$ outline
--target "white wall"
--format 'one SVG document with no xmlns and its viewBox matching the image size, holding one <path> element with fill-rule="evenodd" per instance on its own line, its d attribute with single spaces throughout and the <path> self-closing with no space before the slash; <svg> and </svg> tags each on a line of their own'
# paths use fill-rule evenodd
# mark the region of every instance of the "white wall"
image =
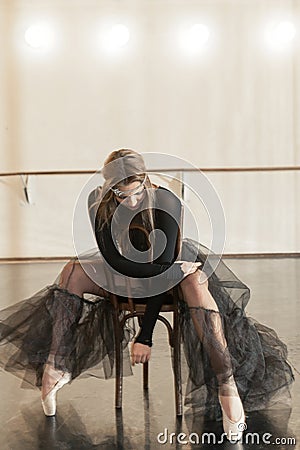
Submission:
<svg viewBox="0 0 300 450">
<path fill-rule="evenodd" d="M 133 148 L 143 152 L 169 153 L 185 158 L 200 167 L 300 165 L 299 105 L 300 101 L 299 76 L 300 0 L 279 2 L 275 0 L 148 1 L 44 0 L 0 1 L 0 172 L 30 170 L 98 169 L 109 152 L 120 147 Z M 291 172 L 209 174 L 223 201 L 228 225 L 226 252 L 300 251 L 300 243 L 297 235 L 299 194 L 299 177 Z M 22 205 L 23 196 L 20 179 L 0 178 L 0 257 L 66 255 L 73 253 L 71 230 L 73 208 L 76 197 L 87 178 L 82 176 L 35 178 L 35 206 Z M 267 51 L 263 41 L 262 31 L 270 22 L 281 18 L 294 20 L 298 25 L 298 35 L 292 50 L 279 53 Z M 197 22 L 206 23 L 212 30 L 210 43 L 205 51 L 193 57 L 189 56 L 178 46 L 177 37 L 180 29 Z M 45 52 L 33 50 L 24 42 L 24 33 L 29 26 L 40 20 L 48 22 L 55 30 L 57 40 L 52 50 Z M 101 39 L 110 24 L 123 22 L 130 28 L 131 38 L 127 46 L 116 55 L 108 54 L 101 45 Z M 209 242 L 209 234 L 207 230 L 203 236 Z"/>
</svg>

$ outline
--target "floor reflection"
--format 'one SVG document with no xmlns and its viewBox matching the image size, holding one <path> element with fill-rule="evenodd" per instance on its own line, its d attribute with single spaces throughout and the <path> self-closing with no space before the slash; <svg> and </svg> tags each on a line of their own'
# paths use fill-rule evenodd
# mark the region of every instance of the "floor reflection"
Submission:
<svg viewBox="0 0 300 450">
<path fill-rule="evenodd" d="M 185 420 L 190 438 L 193 433 L 199 437 L 200 445 L 193 445 L 193 449 L 205 449 L 212 448 L 212 443 L 221 449 L 241 450 L 256 449 L 265 449 L 270 448 L 270 445 L 275 446 L 276 449 L 291 449 L 296 448 L 296 436 L 289 428 L 289 421 L 292 409 L 287 407 L 286 409 L 278 409 L 249 413 L 246 418 L 247 428 L 243 434 L 242 440 L 236 443 L 229 442 L 224 436 L 221 421 L 216 422 L 205 420 L 205 418 L 190 414 Z"/>
<path fill-rule="evenodd" d="M 64 387 L 58 395 L 58 415 L 54 418 L 45 418 L 37 392 L 20 389 L 18 380 L 10 374 L 0 372 L 1 394 L 0 422 L 1 426 L 0 443 L 0 450 L 74 450 L 100 449 L 109 450 L 169 450 L 224 449 L 228 450 L 271 449 L 297 449 L 297 443 L 287 442 L 288 438 L 299 438 L 300 422 L 299 393 L 299 371 L 295 372 L 296 381 L 293 387 L 293 409 L 283 408 L 248 414 L 246 431 L 242 442 L 235 444 L 225 441 L 219 444 L 211 442 L 180 444 L 176 438 L 164 444 L 158 443 L 157 436 L 166 430 L 178 437 L 182 432 L 181 439 L 187 439 L 195 432 L 201 440 L 202 433 L 213 432 L 219 440 L 223 432 L 221 421 L 215 422 L 208 421 L 198 414 L 190 414 L 186 411 L 182 420 L 175 418 L 173 382 L 170 353 L 166 341 L 165 330 L 158 325 L 155 330 L 153 353 L 151 360 L 149 377 L 150 385 L 149 391 L 142 392 L 141 367 L 134 368 L 134 376 L 124 379 L 123 410 L 114 410 L 114 380 L 97 380 L 93 379 L 77 380 L 70 386 Z M 252 299 L 249 306 L 248 314 L 276 329 L 280 336 L 288 345 L 290 361 L 299 369 L 299 334 L 298 330 L 299 314 L 299 284 L 297 274 L 300 269 L 300 259 L 265 261 L 255 260 L 230 262 L 231 268 L 238 273 L 245 282 L 252 287 Z M 13 284 L 18 278 L 20 293 L 37 291 L 37 285 L 33 285 L 33 279 L 39 285 L 46 285 L 58 271 L 58 266 L 44 264 L 39 270 L 37 265 L 26 264 L 19 273 L 13 265 L 0 267 L 0 289 L 8 294 L 1 298 L 7 303 L 16 301 L 14 289 L 7 289 L 7 280 L 11 279 Z M 282 274 L 280 286 L 278 286 L 278 273 Z M 287 440 L 276 444 L 275 438 Z"/>
</svg>

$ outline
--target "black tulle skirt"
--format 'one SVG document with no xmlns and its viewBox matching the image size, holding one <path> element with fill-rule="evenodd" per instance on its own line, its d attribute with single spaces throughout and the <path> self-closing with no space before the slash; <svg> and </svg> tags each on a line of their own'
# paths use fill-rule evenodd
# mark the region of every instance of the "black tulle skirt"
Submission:
<svg viewBox="0 0 300 450">
<path fill-rule="evenodd" d="M 0 312 L 0 366 L 5 370 L 14 374 L 22 380 L 22 387 L 41 387 L 43 367 L 55 347 L 55 368 L 71 373 L 72 380 L 78 377 L 89 377 L 110 378 L 115 376 L 114 333 L 113 329 L 112 306 L 107 297 L 93 296 L 82 298 L 60 287 L 57 280 L 31 297 L 5 309 Z M 275 331 L 246 315 L 245 309 L 250 297 L 250 291 L 221 260 L 214 272 L 209 276 L 208 283 L 209 290 L 216 302 L 218 307 L 231 361 L 233 375 L 246 412 L 263 409 L 282 404 L 289 405 L 290 399 L 289 387 L 294 379 L 292 370 L 287 360 L 287 347 L 278 337 Z M 218 383 L 210 349 L 210 341 L 213 348 L 213 340 L 204 342 L 200 340 L 194 327 L 191 312 L 183 300 L 180 304 L 180 319 L 182 338 L 182 370 L 184 375 L 185 405 L 198 412 L 206 414 L 211 418 L 219 418 L 221 414 L 217 391 Z M 209 249 L 189 239 L 184 239 L 182 249 L 182 260 L 193 260 L 196 253 L 197 261 L 206 262 Z M 128 344 L 134 336 L 135 331 L 134 322 L 126 322 L 123 339 L 123 372 L 125 376 L 132 374 Z M 199 317 L 199 321 L 206 326 L 205 332 L 208 337 L 214 332 L 210 327 L 216 311 L 200 308 L 195 312 Z"/>
</svg>

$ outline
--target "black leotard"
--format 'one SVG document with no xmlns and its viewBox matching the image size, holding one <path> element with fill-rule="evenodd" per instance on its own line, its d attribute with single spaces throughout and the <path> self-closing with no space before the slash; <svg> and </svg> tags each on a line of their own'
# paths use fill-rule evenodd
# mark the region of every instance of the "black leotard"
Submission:
<svg viewBox="0 0 300 450">
<path fill-rule="evenodd" d="M 138 278 L 151 277 L 163 273 L 170 268 L 165 278 L 182 280 L 183 274 L 179 264 L 173 264 L 176 257 L 176 246 L 179 227 L 181 220 L 181 202 L 172 192 L 165 188 L 159 187 L 154 192 L 154 221 L 155 229 L 159 229 L 163 231 L 167 239 L 166 245 L 161 255 L 152 262 L 142 263 L 133 261 L 122 255 L 116 247 L 112 238 L 110 223 L 105 226 L 100 232 L 96 232 L 97 243 L 102 254 L 105 259 L 113 269 L 124 275 Z M 165 294 L 159 294 L 145 299 L 147 304 L 142 326 L 139 334 L 135 341 L 152 345 L 152 333 L 162 304 L 165 298 Z M 132 245 L 138 250 L 142 251 L 147 249 L 147 244 L 145 241 L 145 234 L 133 225 L 141 225 L 140 216 L 138 213 L 132 221 L 133 228 L 129 235 Z M 165 211 L 167 210 L 172 212 L 172 216 Z"/>
</svg>

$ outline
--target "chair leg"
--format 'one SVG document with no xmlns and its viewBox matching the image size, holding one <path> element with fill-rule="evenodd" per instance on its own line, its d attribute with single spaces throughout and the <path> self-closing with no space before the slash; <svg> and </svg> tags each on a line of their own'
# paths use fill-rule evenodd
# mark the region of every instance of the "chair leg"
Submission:
<svg viewBox="0 0 300 450">
<path fill-rule="evenodd" d="M 177 307 L 174 312 L 173 336 L 174 360 L 174 380 L 175 394 L 176 416 L 182 416 L 183 412 L 182 407 L 182 391 L 181 368 L 181 361 L 180 344 L 180 340 L 181 332 L 180 334 L 179 313 Z"/>
<path fill-rule="evenodd" d="M 143 387 L 144 389 L 148 389 L 149 372 L 149 363 L 147 362 L 146 361 L 143 365 Z"/>
<path fill-rule="evenodd" d="M 115 346 L 116 379 L 115 384 L 115 408 L 122 408 L 122 395 L 123 373 L 123 355 L 121 345 L 121 332 L 119 320 L 118 315 L 118 311 L 114 310 L 113 314 L 114 324 Z"/>
</svg>

